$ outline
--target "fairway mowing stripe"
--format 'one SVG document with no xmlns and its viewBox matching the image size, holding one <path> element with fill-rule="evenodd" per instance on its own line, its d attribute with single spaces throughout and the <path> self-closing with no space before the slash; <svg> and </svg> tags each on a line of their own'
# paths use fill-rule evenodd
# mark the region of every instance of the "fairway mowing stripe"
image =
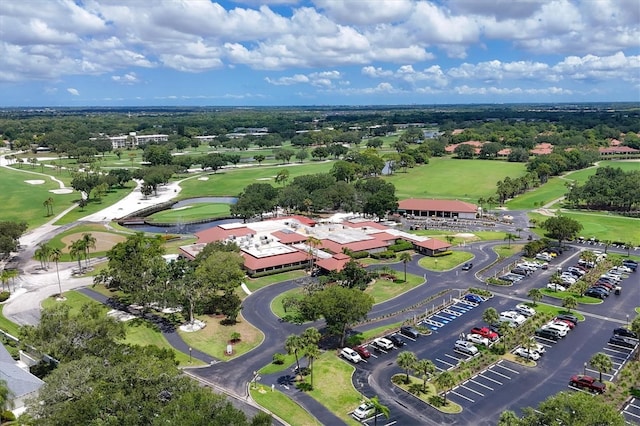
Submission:
<svg viewBox="0 0 640 426">
<path fill-rule="evenodd" d="M 479 376 L 482 377 L 482 378 L 490 381 L 495 383 L 499 385 L 503 385 L 503 383 L 489 377 L 483 375 Z"/>
<path fill-rule="evenodd" d="M 472 388 L 463 385 L 462 384 L 461 387 L 472 392 L 484 397 L 485 395 L 477 391 Z M 467 383 L 466 381 L 465 383 Z"/>
<path fill-rule="evenodd" d="M 488 389 L 492 391 L 494 390 L 494 389 L 490 387 L 476 381 L 472 379 L 472 380 L 469 381 L 478 385 Z"/>
<path fill-rule="evenodd" d="M 497 372 L 490 368 L 487 371 L 500 376 L 509 380 L 511 380 L 511 377 L 505 375 Z"/>
<path fill-rule="evenodd" d="M 447 365 L 451 367 L 456 366 L 453 364 L 451 364 L 447 362 L 440 359 L 436 358 L 436 361 L 440 362 Z"/>
<path fill-rule="evenodd" d="M 456 395 L 473 403 L 476 402 L 470 398 L 469 398 L 454 391 L 452 391 L 448 392 Z"/>
<path fill-rule="evenodd" d="M 501 368 L 502 368 L 508 371 L 512 372 L 516 374 L 521 374 L 518 371 L 508 368 L 504 366 L 500 363 L 494 365 Z"/>
</svg>

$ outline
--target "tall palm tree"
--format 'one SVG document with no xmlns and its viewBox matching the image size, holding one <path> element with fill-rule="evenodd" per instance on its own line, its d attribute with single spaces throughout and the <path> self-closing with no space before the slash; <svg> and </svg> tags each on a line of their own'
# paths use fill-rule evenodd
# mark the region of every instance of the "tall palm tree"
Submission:
<svg viewBox="0 0 640 426">
<path fill-rule="evenodd" d="M 435 382 L 443 390 L 444 406 L 447 402 L 446 397 L 447 392 L 452 388 L 455 383 L 455 380 L 451 372 L 445 370 L 436 377 Z"/>
<path fill-rule="evenodd" d="M 93 237 L 91 233 L 83 233 L 82 235 L 82 239 L 84 243 L 85 247 L 85 266 L 88 266 L 88 261 L 90 249 L 95 249 L 96 247 L 96 243 L 97 241 L 95 237 Z"/>
<path fill-rule="evenodd" d="M 531 350 L 535 349 L 537 346 L 537 342 L 533 337 L 526 335 L 522 335 L 522 338 L 520 344 L 527 352 L 529 354 Z"/>
<path fill-rule="evenodd" d="M 51 260 L 55 263 L 56 267 L 57 278 L 59 286 L 59 296 L 62 297 L 61 281 L 60 280 L 58 264 L 62 253 L 61 254 L 61 250 L 58 248 L 52 248 L 51 253 Z"/>
<path fill-rule="evenodd" d="M 2 283 L 2 290 L 4 291 L 5 286 L 8 284 L 9 279 L 9 275 L 7 270 L 2 270 L 2 271 L 0 274 L 0 280 Z"/>
<path fill-rule="evenodd" d="M 314 327 L 308 327 L 303 333 L 301 337 L 304 345 L 313 345 L 318 346 L 320 340 L 322 336 L 318 329 Z"/>
<path fill-rule="evenodd" d="M 537 306 L 537 302 L 538 302 L 543 299 L 543 294 L 540 288 L 533 288 L 528 291 L 527 296 L 532 300 L 533 304 L 533 306 Z"/>
<path fill-rule="evenodd" d="M 482 317 L 483 321 L 490 325 L 496 323 L 499 319 L 499 315 L 496 309 L 492 307 L 486 309 L 485 310 L 482 315 Z"/>
<path fill-rule="evenodd" d="M 563 299 L 562 306 L 566 308 L 570 314 L 572 308 L 573 309 L 577 307 L 577 300 L 572 296 L 568 296 Z"/>
<path fill-rule="evenodd" d="M 304 350 L 304 351 L 309 363 L 310 375 L 310 379 L 311 389 L 313 389 L 313 376 L 314 362 L 321 354 L 319 349 L 317 345 L 307 345 Z"/>
<path fill-rule="evenodd" d="M 79 239 L 71 243 L 69 254 L 73 257 L 77 259 L 79 268 L 78 269 L 80 274 L 82 272 L 82 268 L 81 259 L 86 250 L 86 244 L 83 239 Z"/>
<path fill-rule="evenodd" d="M 44 263 L 44 268 L 48 268 L 49 264 L 50 256 L 51 256 L 52 248 L 49 244 L 48 242 L 42 242 L 37 245 L 40 249 L 42 260 Z"/>
<path fill-rule="evenodd" d="M 599 381 L 602 382 L 602 373 L 610 371 L 614 367 L 611 358 L 606 354 L 602 352 L 598 352 L 592 356 L 589 362 L 590 365 L 599 372 Z"/>
<path fill-rule="evenodd" d="M 371 398 L 369 402 L 370 402 L 374 409 L 374 426 L 377 426 L 377 417 L 379 413 L 383 414 L 388 420 L 390 416 L 390 411 L 388 407 L 380 403 L 378 396 L 373 396 L 375 397 Z"/>
<path fill-rule="evenodd" d="M 413 352 L 407 351 L 403 351 L 397 356 L 396 362 L 401 369 L 405 370 L 406 374 L 405 382 L 409 384 L 409 373 L 414 367 L 414 366 L 418 360 L 416 356 Z"/>
<path fill-rule="evenodd" d="M 15 290 L 15 278 L 18 277 L 19 273 L 19 270 L 17 269 L 10 269 L 8 270 L 4 270 L 3 272 L 6 276 L 7 278 L 12 280 L 12 282 L 14 285 L 14 292 Z M 10 290 L 9 286 L 8 284 L 8 289 Z"/>
<path fill-rule="evenodd" d="M 289 354 L 294 354 L 296 361 L 297 371 L 300 372 L 300 367 L 299 360 L 298 351 L 303 349 L 304 345 L 302 340 L 300 336 L 292 334 L 293 335 L 288 336 L 285 342 L 285 348 Z"/>
<path fill-rule="evenodd" d="M 315 262 L 317 252 L 317 248 L 321 245 L 322 241 L 318 238 L 311 236 L 307 238 L 307 245 L 310 247 L 309 252 L 311 258 L 310 269 L 311 270 L 313 270 Z"/>
<path fill-rule="evenodd" d="M 407 263 L 411 261 L 412 257 L 410 253 L 406 251 L 405 251 L 401 253 L 399 257 L 400 261 L 402 261 L 404 266 L 404 281 L 406 284 L 407 280 Z"/>
<path fill-rule="evenodd" d="M 427 380 L 436 370 L 436 368 L 432 361 L 425 359 L 421 359 L 416 362 L 414 366 L 415 371 L 421 374 L 423 381 L 423 392 L 426 392 L 426 384 Z"/>
<path fill-rule="evenodd" d="M 510 249 L 510 246 L 511 242 L 516 240 L 517 238 L 517 236 L 511 233 L 507 233 L 503 239 L 508 241 L 508 246 Z"/>
</svg>

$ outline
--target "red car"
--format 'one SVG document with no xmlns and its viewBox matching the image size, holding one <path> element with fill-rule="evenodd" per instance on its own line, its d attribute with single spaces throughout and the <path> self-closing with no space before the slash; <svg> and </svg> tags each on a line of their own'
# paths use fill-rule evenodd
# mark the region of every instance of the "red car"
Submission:
<svg viewBox="0 0 640 426">
<path fill-rule="evenodd" d="M 568 320 L 556 318 L 554 318 L 554 322 L 558 323 L 565 324 L 571 329 L 573 329 L 575 326 L 576 325 L 572 322 Z"/>
<path fill-rule="evenodd" d="M 354 346 L 352 349 L 356 351 L 363 359 L 370 358 L 371 354 L 367 348 L 363 346 Z"/>
<path fill-rule="evenodd" d="M 584 375 L 573 375 L 570 380 L 569 385 L 576 387 L 580 389 L 585 389 L 592 392 L 600 393 L 604 393 L 606 390 L 606 384 L 598 381 L 594 378 L 590 376 Z"/>
<path fill-rule="evenodd" d="M 491 330 L 487 327 L 475 327 L 470 330 L 470 333 L 475 334 L 477 334 L 490 340 L 493 341 L 497 340 L 499 337 L 497 333 Z"/>
</svg>

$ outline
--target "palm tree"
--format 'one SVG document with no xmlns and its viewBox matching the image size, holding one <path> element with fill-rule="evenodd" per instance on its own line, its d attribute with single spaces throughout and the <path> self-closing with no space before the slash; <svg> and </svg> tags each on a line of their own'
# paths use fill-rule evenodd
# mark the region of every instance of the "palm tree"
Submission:
<svg viewBox="0 0 640 426">
<path fill-rule="evenodd" d="M 606 353 L 598 352 L 592 356 L 589 362 L 590 365 L 599 372 L 599 381 L 602 382 L 602 373 L 610 371 L 614 367 L 611 359 Z"/>
<path fill-rule="evenodd" d="M 77 259 L 79 268 L 79 273 L 83 272 L 82 271 L 81 259 L 86 250 L 86 244 L 83 238 L 75 241 L 71 244 L 69 254 L 73 257 Z"/>
<path fill-rule="evenodd" d="M 508 322 L 504 321 L 500 322 L 498 327 L 499 333 L 503 342 L 503 347 L 505 352 L 507 351 L 508 343 L 508 342 L 514 331 L 514 330 L 510 325 Z"/>
<path fill-rule="evenodd" d="M 496 309 L 492 307 L 488 308 L 483 312 L 482 317 L 483 321 L 487 323 L 488 324 L 495 324 L 499 319 L 499 315 Z"/>
<path fill-rule="evenodd" d="M 570 314 L 572 308 L 573 309 L 576 308 L 577 304 L 577 300 L 572 296 L 568 296 L 563 299 L 562 306 L 566 308 Z"/>
<path fill-rule="evenodd" d="M 310 247 L 309 252 L 311 259 L 310 269 L 313 270 L 314 265 L 317 252 L 317 247 L 321 245 L 322 241 L 318 238 L 311 236 L 307 238 L 307 245 Z"/>
<path fill-rule="evenodd" d="M 414 368 L 416 372 L 420 373 L 423 379 L 423 392 L 426 392 L 426 384 L 427 380 L 436 370 L 436 368 L 432 361 L 426 359 L 422 359 L 415 362 Z"/>
<path fill-rule="evenodd" d="M 446 235 L 445 238 L 446 239 L 448 243 L 452 245 L 454 240 L 455 240 L 455 237 L 452 235 Z"/>
<path fill-rule="evenodd" d="M 401 253 L 399 257 L 400 261 L 402 261 L 404 265 L 404 278 L 405 284 L 407 281 L 407 263 L 411 261 L 412 257 L 410 253 L 406 251 Z"/>
<path fill-rule="evenodd" d="M 275 178 L 275 182 L 284 185 L 289 178 L 290 172 L 286 169 L 281 169 L 277 174 Z"/>
<path fill-rule="evenodd" d="M 61 256 L 61 250 L 58 248 L 52 248 L 51 253 L 51 260 L 55 262 L 56 268 L 57 278 L 59 286 L 59 296 L 62 297 L 61 281 L 60 280 L 58 264 Z"/>
<path fill-rule="evenodd" d="M 517 233 L 518 233 L 517 238 L 520 238 L 521 237 L 521 233 L 523 230 L 524 229 L 519 227 L 515 229 Z"/>
<path fill-rule="evenodd" d="M 82 241 L 84 242 L 85 246 L 85 265 L 88 266 L 88 261 L 89 253 L 90 249 L 95 249 L 96 247 L 96 243 L 97 241 L 95 237 L 93 237 L 91 233 L 83 233 L 82 236 Z"/>
<path fill-rule="evenodd" d="M 373 396 L 375 397 L 371 398 L 369 402 L 370 402 L 374 409 L 374 426 L 377 426 L 377 417 L 379 413 L 383 414 L 388 420 L 390 416 L 390 411 L 388 407 L 380 403 L 378 396 Z"/>
<path fill-rule="evenodd" d="M 445 406 L 447 402 L 446 397 L 446 393 L 454 386 L 455 382 L 454 378 L 451 372 L 445 370 L 436 377 L 435 382 L 440 388 L 444 390 L 443 394 L 444 402 Z"/>
<path fill-rule="evenodd" d="M 304 349 L 304 345 L 300 336 L 292 334 L 292 335 L 288 336 L 285 342 L 285 348 L 289 354 L 294 354 L 296 361 L 297 371 L 300 372 L 300 367 L 299 363 L 298 350 Z"/>
<path fill-rule="evenodd" d="M 532 299 L 533 305 L 533 306 L 537 306 L 537 302 L 538 302 L 543 299 L 543 294 L 540 288 L 533 288 L 528 291 L 527 296 Z"/>
<path fill-rule="evenodd" d="M 318 346 L 314 344 L 315 345 L 307 345 L 304 351 L 309 363 L 310 375 L 310 379 L 311 389 L 313 389 L 313 366 L 314 362 L 321 354 Z"/>
<path fill-rule="evenodd" d="M 6 284 L 7 286 L 9 279 L 9 275 L 7 270 L 2 270 L 2 272 L 0 274 L 0 280 L 2 283 L 2 289 L 4 292 L 5 286 Z"/>
<path fill-rule="evenodd" d="M 45 206 L 46 212 L 46 216 L 50 216 L 50 204 L 49 199 L 46 199 L 43 203 L 44 208 Z"/>
<path fill-rule="evenodd" d="M 511 241 L 515 241 L 518 237 L 516 235 L 509 233 L 507 233 L 503 239 L 508 241 L 508 247 L 510 248 Z"/>
<path fill-rule="evenodd" d="M 41 268 L 39 269 L 45 269 L 45 265 L 44 261 L 45 257 L 43 250 L 41 248 L 37 248 L 34 253 L 34 258 L 35 256 L 36 260 L 40 261 Z"/>
<path fill-rule="evenodd" d="M 301 337 L 303 339 L 303 343 L 306 345 L 313 345 L 318 346 L 318 344 L 322 336 L 318 329 L 314 327 L 308 327 L 303 333 Z"/>
<path fill-rule="evenodd" d="M 523 335 L 520 344 L 527 352 L 529 354 L 531 350 L 536 348 L 537 346 L 537 341 L 532 337 L 525 335 Z"/>
<path fill-rule="evenodd" d="M 409 384 L 409 373 L 414 367 L 417 361 L 417 357 L 413 352 L 407 351 L 402 351 L 398 356 L 396 361 L 399 367 L 405 370 L 406 374 L 405 382 Z"/>
<path fill-rule="evenodd" d="M 520 424 L 520 420 L 513 411 L 509 410 L 507 410 L 502 412 L 499 418 L 498 422 L 498 426 L 516 426 Z"/>
<path fill-rule="evenodd" d="M 5 380 L 0 380 L 0 411 L 3 411 L 7 409 L 12 408 L 12 399 L 11 401 L 12 394 L 8 387 L 8 386 Z"/>
<path fill-rule="evenodd" d="M 15 279 L 19 274 L 19 270 L 17 269 L 12 269 L 8 270 L 4 270 L 3 273 L 8 278 L 6 279 L 11 279 L 13 284 L 14 284 L 14 292 L 15 290 Z M 9 290 L 10 290 L 9 286 L 7 286 Z"/>
</svg>

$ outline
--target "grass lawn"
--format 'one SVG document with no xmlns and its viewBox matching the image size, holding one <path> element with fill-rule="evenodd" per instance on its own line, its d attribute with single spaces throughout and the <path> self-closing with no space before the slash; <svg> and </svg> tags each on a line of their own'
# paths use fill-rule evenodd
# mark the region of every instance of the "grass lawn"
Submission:
<svg viewBox="0 0 640 426">
<path fill-rule="evenodd" d="M 272 301 L 270 307 L 273 313 L 280 318 L 282 318 L 287 315 L 282 304 L 282 300 L 286 297 L 295 297 L 302 298 L 302 288 L 297 287 L 282 293 L 275 297 Z"/>
<path fill-rule="evenodd" d="M 79 314 L 82 306 L 86 304 L 94 304 L 102 306 L 102 310 L 104 311 L 105 315 L 110 309 L 91 298 L 77 291 L 69 291 L 64 293 L 63 293 L 66 300 L 62 301 L 57 301 L 55 297 L 49 297 L 42 301 L 41 306 L 43 308 L 51 308 L 56 305 L 62 304 L 70 306 L 70 315 L 75 316 Z"/>
<path fill-rule="evenodd" d="M 149 219 L 154 222 L 167 223 L 179 223 L 211 218 L 226 217 L 230 216 L 230 205 L 221 203 L 197 203 L 197 204 L 185 206 L 177 209 L 170 209 L 159 212 L 149 216 Z"/>
<path fill-rule="evenodd" d="M 396 281 L 384 279 L 378 279 L 364 291 L 371 295 L 374 299 L 375 304 L 388 300 L 399 295 L 424 283 L 424 277 L 414 275 L 407 273 L 407 283 L 404 282 L 404 272 L 398 272 Z"/>
<path fill-rule="evenodd" d="M 534 306 L 532 302 L 527 302 L 526 305 L 532 307 L 538 312 L 544 313 L 548 313 L 554 316 L 561 314 L 569 314 L 573 315 L 577 317 L 579 321 L 584 321 L 585 317 L 581 314 L 577 312 L 573 311 L 569 312 L 564 308 L 552 305 L 541 303 L 539 302 Z"/>
<path fill-rule="evenodd" d="M 304 270 L 296 270 L 275 274 L 269 275 L 257 278 L 246 278 L 244 281 L 249 290 L 253 292 L 261 288 L 272 284 L 295 279 L 301 278 L 307 275 Z"/>
<path fill-rule="evenodd" d="M 351 425 L 360 425 L 360 423 L 355 421 L 348 413 L 354 410 L 361 402 L 364 398 L 363 395 L 356 391 L 352 384 L 351 377 L 356 368 L 339 358 L 334 351 L 328 351 L 323 354 L 314 362 L 313 371 L 314 379 L 313 381 L 314 389 L 307 393 L 348 424 Z M 310 381 L 310 376 L 306 376 L 307 381 Z"/>
<path fill-rule="evenodd" d="M 457 199 L 477 203 L 478 198 L 494 195 L 496 190 L 496 182 L 509 176 L 513 179 L 526 173 L 525 165 L 521 163 L 514 163 L 499 161 L 461 160 L 448 157 L 431 158 L 429 164 L 416 167 L 411 169 L 406 173 L 400 172 L 385 178 L 388 181 L 393 183 L 396 188 L 396 194 L 399 199 L 414 198 L 438 198 Z"/>
<path fill-rule="evenodd" d="M 236 196 L 247 186 L 252 183 L 269 183 L 275 186 L 280 186 L 275 183 L 274 178 L 280 170 L 285 169 L 289 171 L 290 175 L 289 182 L 296 176 L 308 174 L 326 173 L 332 168 L 333 162 L 310 162 L 299 165 L 293 163 L 284 165 L 262 166 L 246 168 L 228 169 L 207 175 L 209 179 L 205 181 L 196 179 L 190 179 L 183 182 L 180 185 L 182 189 L 179 195 L 179 199 L 208 196 Z"/>
<path fill-rule="evenodd" d="M 388 332 L 397 330 L 404 322 L 400 321 L 396 323 L 388 324 L 371 329 L 367 330 L 363 332 L 359 333 L 361 338 L 363 342 L 368 341 L 374 338 L 387 333 Z"/>
<path fill-rule="evenodd" d="M 271 389 L 261 385 L 258 385 L 257 389 L 250 388 L 250 393 L 253 400 L 261 406 L 284 420 L 287 424 L 305 426 L 322 425 L 303 408 L 280 391 L 271 391 Z"/>
<path fill-rule="evenodd" d="M 127 235 L 122 233 L 110 231 L 108 228 L 101 224 L 84 224 L 73 227 L 55 236 L 49 241 L 49 245 L 53 248 L 59 248 L 62 253 L 60 260 L 63 262 L 74 261 L 78 262 L 76 258 L 72 258 L 69 254 L 69 248 L 74 241 L 82 238 L 82 234 L 87 233 L 91 234 L 96 240 L 96 248 L 89 252 L 89 258 L 105 256 L 107 251 L 115 244 L 126 239 Z M 55 265 L 51 265 L 55 268 Z"/>
<path fill-rule="evenodd" d="M 295 365 L 295 355 L 291 354 L 285 354 L 283 347 L 283 351 L 279 352 L 286 355 L 283 364 L 277 364 L 271 363 L 261 368 L 259 371 L 260 374 L 265 375 L 274 373 L 286 370 L 290 368 Z"/>
<path fill-rule="evenodd" d="M 107 192 L 100 201 L 96 201 L 92 196 L 87 206 L 84 209 L 76 208 L 68 213 L 55 223 L 57 225 L 62 225 L 74 222 L 80 220 L 84 217 L 97 212 L 119 201 L 131 193 L 134 187 L 134 183 L 130 183 L 124 188 L 115 188 Z M 79 200 L 79 193 L 76 192 L 70 195 L 75 195 L 74 199 Z M 111 218 L 106 218 L 110 220 Z"/>
<path fill-rule="evenodd" d="M 188 234 L 184 234 L 178 239 L 170 240 L 163 244 L 166 254 L 178 254 L 180 246 L 190 245 L 197 242 L 197 238 Z"/>
<path fill-rule="evenodd" d="M 606 240 L 627 242 L 631 242 L 635 244 L 640 244 L 640 219 L 589 212 L 567 211 L 562 210 L 562 215 L 573 219 L 582 224 L 583 229 L 578 235 L 587 238 L 595 237 L 600 240 Z M 529 229 L 540 236 L 544 236 L 546 231 L 540 228 L 539 224 L 549 218 L 548 217 L 537 213 L 528 213 L 529 218 L 537 221 L 536 228 Z"/>
<path fill-rule="evenodd" d="M 198 318 L 206 323 L 206 327 L 196 332 L 191 332 L 177 331 L 182 338 L 189 346 L 222 360 L 227 360 L 232 359 L 253 349 L 259 345 L 264 338 L 262 332 L 250 324 L 239 314 L 237 323 L 233 325 L 225 325 L 219 324 L 222 318 L 218 318 L 210 316 L 199 316 Z M 237 343 L 233 344 L 233 354 L 229 356 L 225 354 L 226 347 L 230 340 L 231 336 L 235 332 L 241 333 L 241 341 Z"/>
<path fill-rule="evenodd" d="M 426 392 L 418 394 L 420 395 L 412 394 L 412 395 L 426 403 L 429 403 L 429 398 L 438 394 L 435 386 L 431 382 L 427 382 L 426 387 Z M 433 407 L 442 412 L 449 414 L 455 414 L 463 411 L 462 406 L 447 399 L 446 405 L 441 407 Z M 413 384 L 423 385 L 423 380 L 419 378 L 409 375 L 410 384 L 406 384 L 403 382 L 399 384 L 394 383 L 394 385 L 402 389 L 407 392 L 409 392 L 409 387 Z M 399 376 L 406 377 L 406 375 L 404 374 L 394 376 L 394 377 Z"/>
<path fill-rule="evenodd" d="M 597 298 L 586 296 L 580 296 L 575 293 L 570 292 L 566 291 L 562 292 L 563 291 L 556 291 L 548 288 L 544 288 L 540 290 L 544 295 L 553 298 L 562 300 L 567 297 L 570 296 L 574 297 L 579 304 L 599 304 L 603 302 L 602 300 Z"/>
<path fill-rule="evenodd" d="M 493 250 L 498 254 L 501 259 L 507 258 L 521 252 L 525 244 L 514 244 L 512 243 L 509 247 L 508 243 L 507 245 L 493 247 Z"/>
<path fill-rule="evenodd" d="M 20 326 L 19 325 L 14 323 L 9 320 L 2 314 L 2 310 L 4 306 L 5 305 L 0 305 L 0 329 L 14 336 L 14 337 L 18 337 L 19 330 Z"/>
<path fill-rule="evenodd" d="M 453 251 L 451 255 L 439 257 L 424 257 L 419 260 L 418 264 L 425 269 L 436 271 L 445 271 L 456 267 L 474 258 L 474 255 L 470 253 L 462 251 Z"/>
</svg>

